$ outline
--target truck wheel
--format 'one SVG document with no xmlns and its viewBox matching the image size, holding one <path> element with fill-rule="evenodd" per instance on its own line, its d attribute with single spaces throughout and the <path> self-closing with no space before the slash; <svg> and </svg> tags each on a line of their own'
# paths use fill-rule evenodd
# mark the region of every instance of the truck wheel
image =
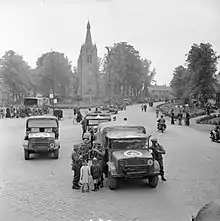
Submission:
<svg viewBox="0 0 220 221">
<path fill-rule="evenodd" d="M 24 154 L 24 158 L 25 160 L 29 160 L 30 159 L 30 155 L 27 149 L 26 151 L 25 149 Z"/>
<path fill-rule="evenodd" d="M 153 176 L 148 179 L 149 181 L 149 186 L 153 188 L 157 188 L 156 187 L 158 184 L 158 180 L 159 180 L 158 176 Z"/>
<path fill-rule="evenodd" d="M 54 159 L 58 159 L 59 157 L 59 150 L 55 150 L 53 153 L 54 155 Z"/>
<path fill-rule="evenodd" d="M 117 189 L 118 184 L 118 180 L 117 179 L 112 177 L 113 176 L 109 176 L 109 189 L 113 190 Z"/>
</svg>

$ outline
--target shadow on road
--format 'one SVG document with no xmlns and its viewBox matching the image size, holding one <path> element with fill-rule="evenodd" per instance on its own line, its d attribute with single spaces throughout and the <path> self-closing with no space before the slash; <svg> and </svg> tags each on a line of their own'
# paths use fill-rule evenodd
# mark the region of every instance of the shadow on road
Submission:
<svg viewBox="0 0 220 221">
<path fill-rule="evenodd" d="M 29 160 L 43 161 L 48 160 L 54 160 L 53 155 L 52 153 L 47 154 L 49 153 L 39 153 L 37 154 L 32 154 L 30 155 L 30 159 Z"/>
</svg>

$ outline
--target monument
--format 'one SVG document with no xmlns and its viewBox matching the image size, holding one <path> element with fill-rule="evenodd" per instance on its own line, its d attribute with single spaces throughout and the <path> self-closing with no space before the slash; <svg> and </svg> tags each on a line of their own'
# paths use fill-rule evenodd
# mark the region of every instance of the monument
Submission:
<svg viewBox="0 0 220 221">
<path fill-rule="evenodd" d="M 87 24 L 87 30 L 85 42 L 81 47 L 80 55 L 79 56 L 77 66 L 77 70 L 79 78 L 79 86 L 78 93 L 84 101 L 85 100 L 94 100 L 98 98 L 98 79 L 99 67 L 97 53 L 97 49 L 96 45 L 92 43 L 91 31 L 91 27 L 89 21 Z"/>
</svg>

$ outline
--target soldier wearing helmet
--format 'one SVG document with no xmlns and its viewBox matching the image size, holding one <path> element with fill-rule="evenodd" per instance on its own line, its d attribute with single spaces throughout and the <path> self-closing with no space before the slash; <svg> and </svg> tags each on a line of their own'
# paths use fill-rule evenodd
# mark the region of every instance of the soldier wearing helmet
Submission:
<svg viewBox="0 0 220 221">
<path fill-rule="evenodd" d="M 80 189 L 79 183 L 80 177 L 80 169 L 82 165 L 82 160 L 83 160 L 80 149 L 80 145 L 74 145 L 71 157 L 72 159 L 72 166 L 73 176 L 72 189 Z"/>
<path fill-rule="evenodd" d="M 167 181 L 166 180 L 164 176 L 164 170 L 163 161 L 163 157 L 162 155 L 166 153 L 162 145 L 159 144 L 157 139 L 156 138 L 152 138 L 151 140 L 152 144 L 149 148 L 151 151 L 152 149 L 152 154 L 154 159 L 157 160 L 160 166 L 160 172 L 161 178 L 163 181 Z"/>
</svg>

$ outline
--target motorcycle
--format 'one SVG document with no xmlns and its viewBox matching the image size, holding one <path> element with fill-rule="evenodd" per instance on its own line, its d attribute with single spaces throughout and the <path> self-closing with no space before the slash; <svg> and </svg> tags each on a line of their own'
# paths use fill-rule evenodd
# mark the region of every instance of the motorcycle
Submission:
<svg viewBox="0 0 220 221">
<path fill-rule="evenodd" d="M 220 143 L 220 138 L 219 134 L 216 134 L 216 133 L 213 129 L 210 133 L 210 140 L 211 138 L 212 142 L 215 142 Z"/>
<path fill-rule="evenodd" d="M 158 131 L 161 131 L 163 133 L 164 132 L 166 128 L 166 124 L 158 124 L 158 129 L 157 127 Z"/>
</svg>

